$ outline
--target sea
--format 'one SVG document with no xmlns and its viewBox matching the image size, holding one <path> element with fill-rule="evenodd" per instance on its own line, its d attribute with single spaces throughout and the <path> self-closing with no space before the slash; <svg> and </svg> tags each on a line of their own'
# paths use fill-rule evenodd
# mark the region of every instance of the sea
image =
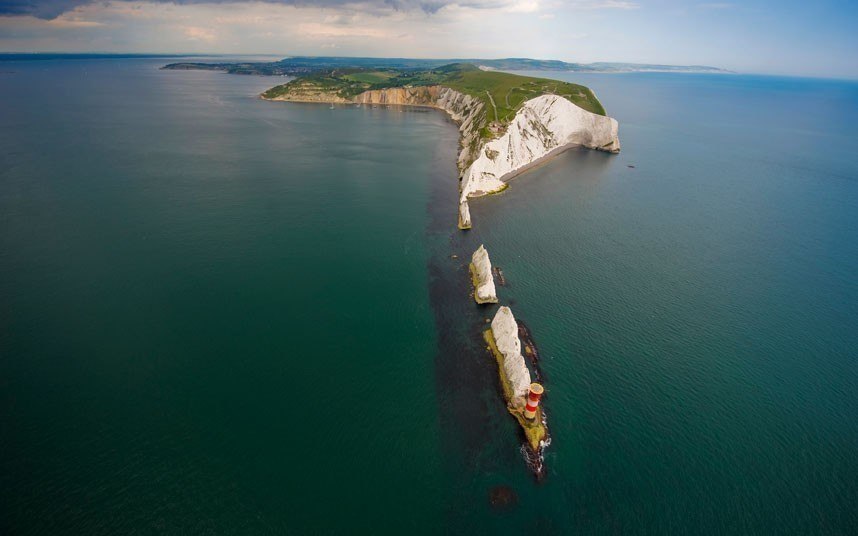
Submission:
<svg viewBox="0 0 858 536">
<path fill-rule="evenodd" d="M 471 202 L 472 231 L 456 230 L 457 125 L 434 109 L 267 102 L 257 94 L 289 79 L 158 69 L 177 58 L 37 56 L 0 60 L 0 534 L 743 534 L 855 535 L 858 516 L 858 82 L 733 74 L 628 73 L 624 74 L 537 73 L 590 86 L 620 125 L 620 154 L 574 149 L 514 179 L 504 193 Z M 497 306 L 477 306 L 472 299 L 467 263 L 481 243 L 506 276 L 498 296 L 529 329 L 538 348 L 550 434 L 545 477 L 537 481 L 524 459 L 522 435 L 502 401 L 495 364 L 480 336 Z"/>
</svg>

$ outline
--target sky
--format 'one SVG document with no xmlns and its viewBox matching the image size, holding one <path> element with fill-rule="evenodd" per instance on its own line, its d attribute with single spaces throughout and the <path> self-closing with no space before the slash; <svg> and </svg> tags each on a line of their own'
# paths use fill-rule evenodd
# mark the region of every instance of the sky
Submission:
<svg viewBox="0 0 858 536">
<path fill-rule="evenodd" d="M 748 73 L 858 78 L 858 0 L 742 0 L 728 1 L 636 0 L 367 0 L 361 1 L 323 0 L 316 2 L 297 0 L 246 1 L 226 0 L 0 0 L 0 52 L 118 52 L 122 53 L 324 55 L 435 58 L 485 58 L 526 57 L 581 62 L 604 61 L 712 66 Z"/>
</svg>

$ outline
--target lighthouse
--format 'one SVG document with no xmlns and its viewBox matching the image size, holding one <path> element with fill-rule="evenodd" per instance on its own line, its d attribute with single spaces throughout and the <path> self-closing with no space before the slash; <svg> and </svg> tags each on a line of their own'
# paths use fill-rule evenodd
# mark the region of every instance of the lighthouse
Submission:
<svg viewBox="0 0 858 536">
<path fill-rule="evenodd" d="M 544 391 L 544 389 L 542 385 L 538 383 L 531 383 L 529 387 L 529 391 L 525 408 L 524 413 L 525 418 L 530 419 L 535 419 L 537 408 L 541 397 Z"/>
</svg>

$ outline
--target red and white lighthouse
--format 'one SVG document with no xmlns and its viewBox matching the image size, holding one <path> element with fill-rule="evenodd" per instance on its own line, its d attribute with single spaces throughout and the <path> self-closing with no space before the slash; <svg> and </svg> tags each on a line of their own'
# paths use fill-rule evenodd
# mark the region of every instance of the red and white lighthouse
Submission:
<svg viewBox="0 0 858 536">
<path fill-rule="evenodd" d="M 538 383 L 531 383 L 529 387 L 529 392 L 524 412 L 525 418 L 532 419 L 536 416 L 537 408 L 541 397 L 544 391 L 544 389 L 542 385 Z"/>
</svg>

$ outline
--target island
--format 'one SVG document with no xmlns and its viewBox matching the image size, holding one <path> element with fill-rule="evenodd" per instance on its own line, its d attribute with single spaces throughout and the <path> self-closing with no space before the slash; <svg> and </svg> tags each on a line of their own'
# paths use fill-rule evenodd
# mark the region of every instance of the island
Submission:
<svg viewBox="0 0 858 536">
<path fill-rule="evenodd" d="M 524 171 L 569 148 L 579 146 L 615 153 L 620 151 L 617 121 L 607 116 L 600 102 L 589 88 L 573 83 L 488 70 L 469 63 L 454 63 L 427 70 L 385 68 L 338 68 L 316 71 L 265 91 L 260 97 L 273 101 L 316 102 L 362 105 L 393 105 L 424 106 L 442 109 L 459 125 L 460 147 L 457 163 L 459 177 L 458 228 L 469 229 L 472 225 L 468 199 L 502 192 L 508 185 L 508 181 Z"/>
</svg>

